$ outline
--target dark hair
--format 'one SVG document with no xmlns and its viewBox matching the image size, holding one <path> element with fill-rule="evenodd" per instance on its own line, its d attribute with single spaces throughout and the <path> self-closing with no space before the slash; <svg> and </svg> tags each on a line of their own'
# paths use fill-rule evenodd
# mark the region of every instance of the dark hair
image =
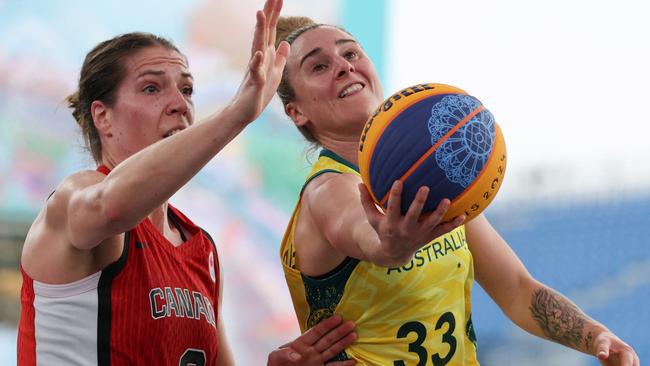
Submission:
<svg viewBox="0 0 650 366">
<path fill-rule="evenodd" d="M 116 91 L 125 77 L 125 70 L 123 59 L 143 49 L 155 46 L 160 46 L 181 53 L 171 41 L 153 34 L 140 32 L 123 34 L 102 42 L 95 46 L 86 56 L 81 71 L 77 91 L 66 98 L 68 105 L 72 110 L 72 114 L 79 125 L 85 142 L 86 148 L 90 151 L 95 162 L 100 163 L 102 159 L 102 145 L 91 114 L 91 102 L 98 100 L 110 106 L 115 102 Z"/>
</svg>

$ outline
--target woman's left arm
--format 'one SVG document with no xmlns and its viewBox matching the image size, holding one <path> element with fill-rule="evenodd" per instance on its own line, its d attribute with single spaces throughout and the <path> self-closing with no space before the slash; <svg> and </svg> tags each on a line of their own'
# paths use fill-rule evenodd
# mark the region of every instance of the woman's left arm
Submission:
<svg viewBox="0 0 650 366">
<path fill-rule="evenodd" d="M 563 295 L 534 279 L 514 252 L 490 224 L 483 214 L 466 223 L 467 242 L 474 258 L 475 276 L 477 281 L 510 319 L 521 328 L 535 335 L 597 357 L 603 365 L 640 366 L 640 361 L 634 350 L 603 325 L 589 317 L 572 302 Z"/>
</svg>

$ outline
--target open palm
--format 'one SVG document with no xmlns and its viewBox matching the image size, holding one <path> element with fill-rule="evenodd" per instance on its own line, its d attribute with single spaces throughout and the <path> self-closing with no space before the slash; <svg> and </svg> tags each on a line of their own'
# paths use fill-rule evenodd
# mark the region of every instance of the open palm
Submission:
<svg viewBox="0 0 650 366">
<path fill-rule="evenodd" d="M 279 84 L 289 50 L 288 42 L 282 42 L 276 49 L 275 45 L 276 33 L 276 28 L 282 6 L 282 0 L 267 0 L 263 10 L 257 12 L 257 19 L 251 51 L 251 57 L 246 74 L 233 100 L 233 105 L 237 107 L 241 113 L 242 121 L 251 122 L 258 117 L 274 95 Z"/>
</svg>

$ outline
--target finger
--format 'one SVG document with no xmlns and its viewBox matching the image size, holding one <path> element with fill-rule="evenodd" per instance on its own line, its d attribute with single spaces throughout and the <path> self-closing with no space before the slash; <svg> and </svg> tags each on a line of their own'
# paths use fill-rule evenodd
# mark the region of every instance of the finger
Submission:
<svg viewBox="0 0 650 366">
<path fill-rule="evenodd" d="M 306 345 L 311 346 L 313 345 L 329 332 L 337 327 L 342 321 L 342 317 L 339 315 L 334 315 L 326 319 L 311 328 L 297 339 L 295 340 L 297 341 L 299 340 Z"/>
<path fill-rule="evenodd" d="M 351 334 L 355 334 L 351 332 L 353 332 L 355 326 L 352 321 L 347 321 L 330 331 L 322 337 L 315 342 L 314 347 L 319 353 L 321 353 L 332 347 L 344 338 Z M 344 347 L 340 349 L 332 355 L 332 357 L 349 345 L 349 343 L 344 345 Z"/>
<path fill-rule="evenodd" d="M 267 0 L 264 5 L 263 12 L 267 21 L 264 28 L 264 47 L 268 46 L 269 38 L 269 27 L 268 29 L 270 19 L 273 15 L 273 13 L 276 1 L 274 0 Z"/>
<path fill-rule="evenodd" d="M 427 198 L 429 193 L 429 188 L 425 186 L 419 188 L 414 199 L 410 205 L 405 216 L 406 219 L 411 222 L 417 222 L 421 214 Z"/>
<path fill-rule="evenodd" d="M 263 76 L 262 75 L 262 71 L 261 66 L 263 62 L 264 56 L 263 52 L 258 50 L 253 55 L 249 63 L 249 71 L 253 80 L 259 84 L 262 80 Z"/>
<path fill-rule="evenodd" d="M 281 74 L 283 70 L 286 63 L 287 58 L 290 51 L 290 46 L 288 42 L 284 41 L 282 41 L 278 46 L 277 50 L 276 51 L 275 64 L 276 70 L 277 68 L 281 76 Z"/>
<path fill-rule="evenodd" d="M 273 10 L 270 17 L 268 18 L 269 20 L 268 28 L 269 38 L 267 45 L 273 47 L 274 47 L 276 39 L 276 29 L 280 14 L 283 4 L 283 0 L 278 0 L 274 5 Z"/>
<path fill-rule="evenodd" d="M 625 351 L 620 356 L 621 361 L 620 365 L 625 366 L 633 366 L 634 364 L 634 356 L 631 352 Z"/>
<path fill-rule="evenodd" d="M 387 211 L 387 216 L 389 220 L 397 220 L 401 215 L 401 202 L 402 190 L 403 186 L 401 181 L 397 180 L 393 183 L 390 191 L 388 200 Z"/>
<path fill-rule="evenodd" d="M 623 352 L 622 354 L 618 355 L 618 359 L 621 361 L 616 363 L 616 364 L 622 366 L 633 366 L 634 364 L 634 356 L 629 352 Z M 610 353 L 610 357 L 607 358 L 610 360 L 611 362 L 615 355 Z"/>
<path fill-rule="evenodd" d="M 456 220 L 445 222 L 439 224 L 433 228 L 429 235 L 429 237 L 434 238 L 436 238 L 449 232 L 453 230 L 461 224 L 463 219 L 454 219 Z"/>
<path fill-rule="evenodd" d="M 357 334 L 353 332 L 352 333 L 348 332 L 345 336 L 332 344 L 331 346 L 320 352 L 324 360 L 328 360 L 334 357 L 349 346 L 355 341 L 357 340 Z"/>
<path fill-rule="evenodd" d="M 361 195 L 361 200 L 362 206 L 365 212 L 370 224 L 375 227 L 381 213 L 379 213 L 376 205 L 369 192 L 367 188 L 364 183 L 359 183 L 358 187 Z"/>
<path fill-rule="evenodd" d="M 640 359 L 636 353 L 635 353 L 634 357 L 634 361 L 633 365 L 636 366 L 640 366 Z"/>
<path fill-rule="evenodd" d="M 423 223 L 425 226 L 433 228 L 440 224 L 443 218 L 450 206 L 450 200 L 445 198 L 446 199 L 442 199 L 434 211 L 424 218 Z M 455 223 L 455 219 L 449 222 L 451 224 Z"/>
<path fill-rule="evenodd" d="M 274 350 L 269 356 L 268 359 L 267 366 L 280 366 L 289 365 L 297 362 L 302 358 L 301 355 L 290 348 L 282 348 Z"/>
<path fill-rule="evenodd" d="M 256 16 L 256 22 L 253 40 L 251 48 L 251 56 L 255 54 L 258 51 L 262 51 L 264 47 L 265 43 L 265 35 L 266 17 L 262 11 L 257 11 Z"/>
</svg>

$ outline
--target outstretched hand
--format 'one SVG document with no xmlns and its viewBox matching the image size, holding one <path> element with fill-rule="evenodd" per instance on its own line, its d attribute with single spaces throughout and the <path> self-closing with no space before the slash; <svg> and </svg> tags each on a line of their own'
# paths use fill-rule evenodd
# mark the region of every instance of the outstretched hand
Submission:
<svg viewBox="0 0 650 366">
<path fill-rule="evenodd" d="M 594 340 L 595 353 L 602 365 L 607 366 L 640 366 L 640 360 L 634 349 L 610 332 L 603 332 L 597 336 Z"/>
<path fill-rule="evenodd" d="M 342 322 L 342 318 L 338 315 L 334 315 L 316 325 L 293 341 L 283 346 L 272 352 L 269 356 L 267 366 L 291 366 L 295 365 L 308 366 L 351 366 L 357 363 L 353 360 L 326 362 L 335 356 L 356 340 L 356 333 L 353 332 L 354 328 L 354 323 L 350 321 Z"/>
<path fill-rule="evenodd" d="M 282 0 L 267 0 L 263 9 L 257 12 L 257 20 L 251 50 L 251 56 L 245 76 L 232 102 L 232 106 L 238 109 L 243 122 L 249 123 L 258 117 L 274 95 L 280 82 L 289 51 L 289 43 L 282 42 L 275 48 L 276 28 L 282 6 Z"/>
<path fill-rule="evenodd" d="M 463 215 L 456 217 L 452 221 L 442 222 L 442 219 L 449 208 L 451 202 L 447 199 L 443 199 L 432 213 L 422 216 L 422 211 L 429 192 L 429 187 L 421 187 L 416 194 L 415 198 L 404 216 L 400 213 L 403 185 L 399 180 L 392 185 L 388 202 L 388 206 L 385 214 L 379 211 L 364 183 L 359 184 L 362 204 L 370 225 L 375 229 L 384 248 L 391 257 L 407 260 L 418 249 L 423 245 L 440 236 L 452 230 L 463 222 L 465 218 Z"/>
</svg>

